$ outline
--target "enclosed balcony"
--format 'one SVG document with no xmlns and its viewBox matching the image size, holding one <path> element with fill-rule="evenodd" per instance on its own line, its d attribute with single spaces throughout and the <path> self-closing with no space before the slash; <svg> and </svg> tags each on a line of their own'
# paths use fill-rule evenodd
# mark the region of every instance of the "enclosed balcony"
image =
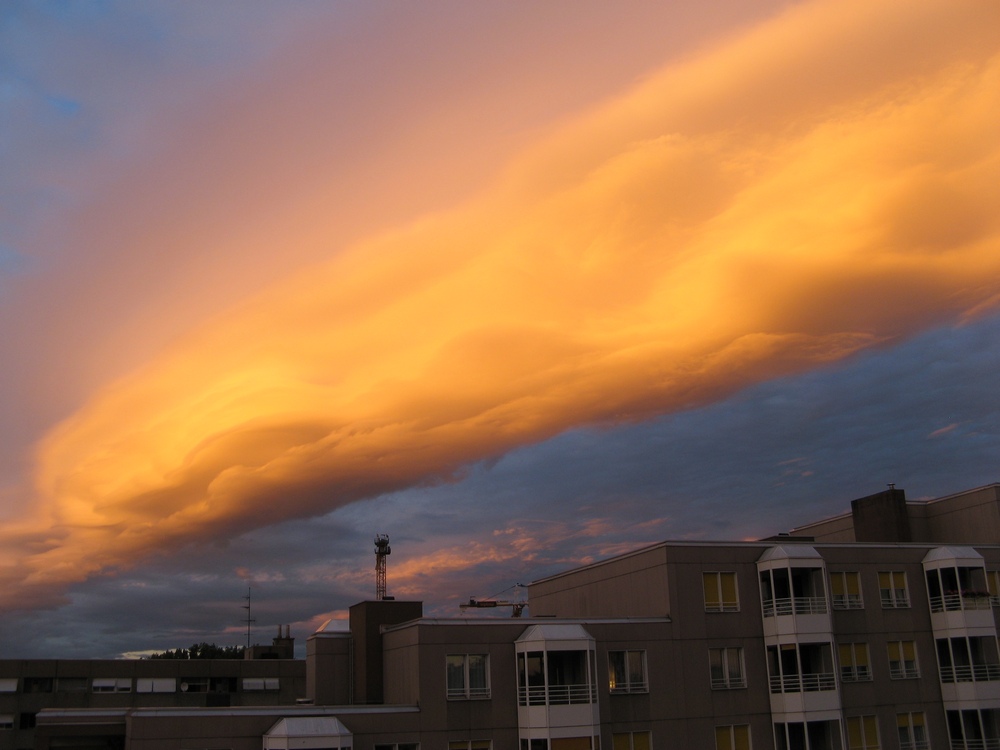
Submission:
<svg viewBox="0 0 1000 750">
<path fill-rule="evenodd" d="M 926 575 L 931 612 L 955 611 L 973 609 L 990 609 L 992 605 L 984 567 L 980 565 L 975 567 L 969 566 L 944 567 L 927 570 Z"/>
<path fill-rule="evenodd" d="M 594 639 L 578 624 L 554 623 L 529 626 L 515 642 L 515 653 L 517 669 L 518 725 L 520 739 L 531 746 L 546 743 L 564 744 L 569 739 L 590 742 L 600 734 L 595 646 Z"/>
<path fill-rule="evenodd" d="M 789 545 L 770 547 L 757 562 L 765 636 L 772 635 L 778 636 L 791 633 L 819 635 L 832 632 L 826 588 L 826 574 L 824 562 L 817 551 L 809 545 Z"/>
<path fill-rule="evenodd" d="M 997 641 L 995 637 L 966 637 L 936 639 L 940 678 L 943 683 L 990 681 L 1000 680 L 1000 658 L 998 654 Z"/>
<path fill-rule="evenodd" d="M 836 682 L 831 645 L 827 643 L 800 644 L 789 643 L 767 647 L 767 658 L 769 674 L 769 684 L 771 693 L 791 693 L 836 690 Z"/>
<path fill-rule="evenodd" d="M 946 712 L 951 750 L 1000 750 L 1000 709 L 987 709 L 981 710 L 971 709 L 969 710 L 950 710 Z"/>
</svg>

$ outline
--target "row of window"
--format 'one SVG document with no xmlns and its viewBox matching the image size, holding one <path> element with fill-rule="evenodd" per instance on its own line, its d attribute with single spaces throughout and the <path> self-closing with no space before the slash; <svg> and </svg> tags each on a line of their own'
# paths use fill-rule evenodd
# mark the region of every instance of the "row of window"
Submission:
<svg viewBox="0 0 1000 750">
<path fill-rule="evenodd" d="M 835 722 L 821 721 L 817 722 L 777 723 L 773 727 L 776 749 L 781 750 L 833 750 L 841 747 L 835 736 Z M 877 716 L 870 715 L 849 717 L 845 721 L 848 750 L 881 750 Z M 923 712 L 909 712 L 896 714 L 896 733 L 901 750 L 925 750 L 929 748 Z M 746 725 L 716 726 L 716 750 L 751 750 L 750 726 Z"/>
<path fill-rule="evenodd" d="M 982 568 L 945 568 L 927 572 L 929 594 L 932 611 L 1000 606 L 1000 571 L 985 571 L 985 588 L 981 588 L 977 578 L 983 575 Z M 817 573 L 819 569 L 805 568 L 779 568 L 761 572 L 761 586 L 765 615 L 826 613 L 826 600 L 821 587 L 810 583 L 809 578 Z M 731 571 L 703 572 L 704 603 L 706 612 L 736 612 L 740 610 L 736 572 Z M 864 608 L 859 572 L 853 571 L 839 571 L 829 573 L 830 601 L 833 609 L 844 610 Z M 885 609 L 910 607 L 910 602 L 905 571 L 885 571 L 877 573 L 881 606 Z"/>
<path fill-rule="evenodd" d="M 22 683 L 22 693 L 80 692 L 109 693 L 129 693 L 133 691 L 133 679 L 128 677 L 110 678 L 78 678 L 24 677 Z M 187 677 L 179 678 L 135 678 L 134 692 L 141 693 L 207 692 L 236 693 L 238 682 L 236 677 Z M 276 691 L 280 689 L 279 678 L 242 678 L 242 690 L 246 692 L 257 691 Z M 19 678 L 0 678 L 0 693 L 12 693 L 17 692 Z"/>
<path fill-rule="evenodd" d="M 771 692 L 793 692 L 834 689 L 836 685 L 829 643 L 787 644 L 767 646 L 767 653 Z M 1000 680 L 1000 655 L 995 637 L 959 637 L 936 640 L 941 682 Z M 465 654 L 447 656 L 447 698 L 452 699 L 490 698 L 488 654 Z M 609 651 L 609 689 L 612 694 L 648 693 L 646 654 L 644 650 Z M 714 690 L 747 688 L 742 647 L 709 648 L 710 687 Z M 868 643 L 853 642 L 836 645 L 841 682 L 860 682 L 874 679 Z M 920 677 L 915 642 L 911 640 L 889 641 L 886 647 L 888 674 L 891 679 L 914 679 Z M 541 674 L 541 666 L 525 663 L 525 669 Z M 532 681 L 526 678 L 527 687 L 532 687 Z"/>
</svg>

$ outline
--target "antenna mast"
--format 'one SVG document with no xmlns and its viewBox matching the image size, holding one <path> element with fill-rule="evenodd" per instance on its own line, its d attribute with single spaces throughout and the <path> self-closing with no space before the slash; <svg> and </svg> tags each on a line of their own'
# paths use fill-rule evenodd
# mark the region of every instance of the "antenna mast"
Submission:
<svg viewBox="0 0 1000 750">
<path fill-rule="evenodd" d="M 386 534 L 377 534 L 374 539 L 376 559 L 376 600 L 382 600 L 386 599 L 386 557 L 391 553 L 391 549 L 389 545 L 389 536 Z"/>
<path fill-rule="evenodd" d="M 244 598 L 246 603 L 243 607 L 247 612 L 245 622 L 247 630 L 247 636 L 246 647 L 249 651 L 251 647 L 251 625 L 256 621 L 251 615 L 251 589 L 248 585 L 248 593 Z"/>
</svg>

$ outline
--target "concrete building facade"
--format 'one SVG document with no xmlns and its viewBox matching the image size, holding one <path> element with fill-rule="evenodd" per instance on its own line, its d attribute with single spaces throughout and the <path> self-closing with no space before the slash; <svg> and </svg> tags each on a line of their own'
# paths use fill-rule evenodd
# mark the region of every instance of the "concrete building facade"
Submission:
<svg viewBox="0 0 1000 750">
<path fill-rule="evenodd" d="M 104 711 L 98 706 L 44 709 L 35 714 L 34 747 L 124 747 L 144 750 L 296 748 L 354 748 L 358 750 L 665 750 L 696 748 L 775 750 L 1000 750 L 1000 662 L 996 622 L 1000 599 L 1000 485 L 913 505 L 895 488 L 855 502 L 852 513 L 757 542 L 665 542 L 536 581 L 529 586 L 530 618 L 425 618 L 419 602 L 362 602 L 351 609 L 350 632 L 319 631 L 308 638 L 304 693 L 296 705 L 193 706 L 137 703 Z M 23 694 L 28 684 L 21 676 L 16 687 Z M 100 735 L 100 723 L 118 728 Z"/>
</svg>

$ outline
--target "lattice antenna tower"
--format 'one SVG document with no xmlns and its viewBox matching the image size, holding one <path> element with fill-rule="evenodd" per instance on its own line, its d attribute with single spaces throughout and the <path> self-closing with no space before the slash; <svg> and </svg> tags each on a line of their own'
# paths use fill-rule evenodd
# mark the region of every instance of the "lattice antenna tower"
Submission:
<svg viewBox="0 0 1000 750">
<path fill-rule="evenodd" d="M 251 589 L 248 585 L 248 593 L 244 598 L 246 603 L 243 607 L 246 611 L 246 616 L 245 623 L 247 631 L 247 635 L 246 648 L 249 650 L 251 646 L 251 628 L 255 620 L 252 616 L 251 611 Z"/>
<path fill-rule="evenodd" d="M 382 600 L 386 599 L 386 557 L 391 553 L 391 549 L 389 545 L 389 536 L 386 534 L 377 534 L 374 539 L 376 560 L 376 600 Z"/>
</svg>

